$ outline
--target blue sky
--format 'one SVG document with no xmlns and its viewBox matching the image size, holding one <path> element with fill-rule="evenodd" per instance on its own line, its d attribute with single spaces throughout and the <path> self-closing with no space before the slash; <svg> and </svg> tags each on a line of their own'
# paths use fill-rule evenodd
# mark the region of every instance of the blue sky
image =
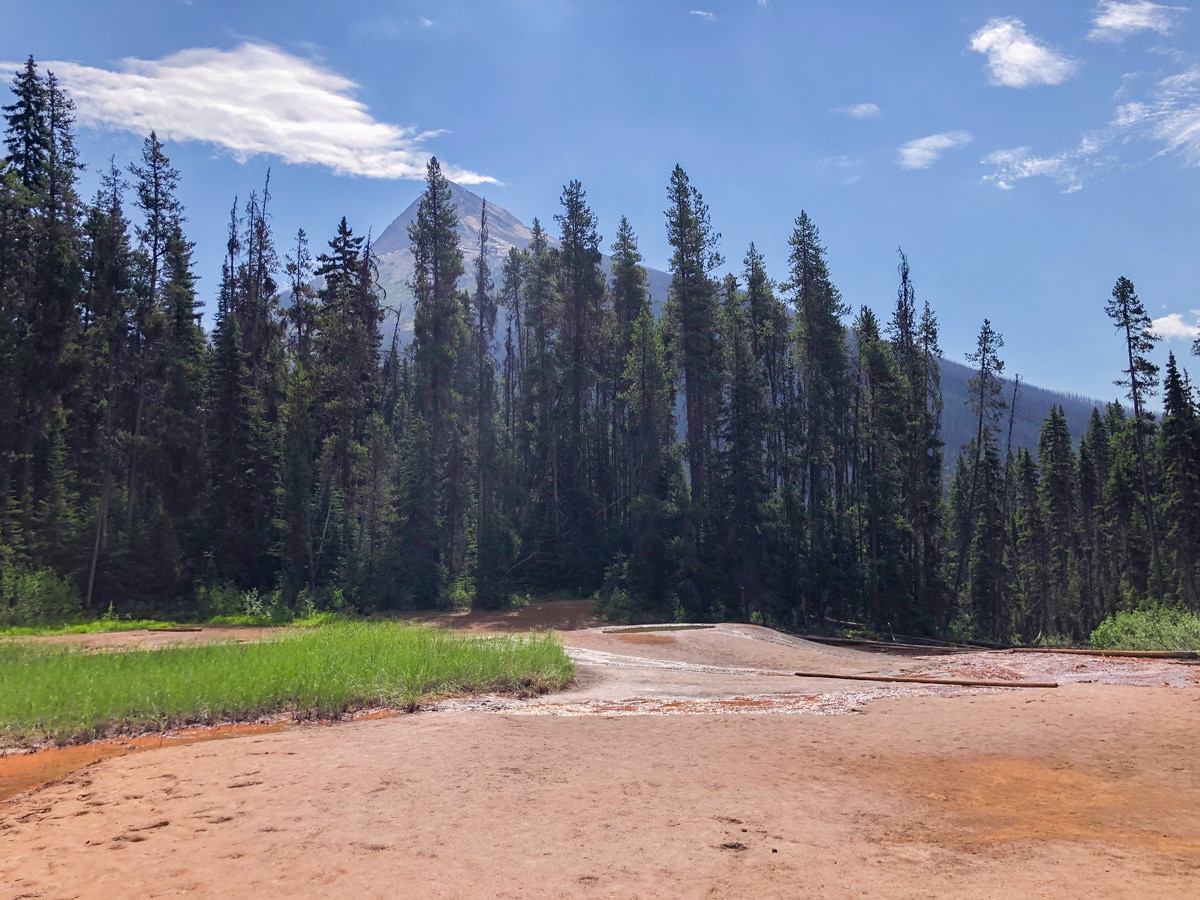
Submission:
<svg viewBox="0 0 1200 900">
<path fill-rule="evenodd" d="M 76 101 L 86 197 L 110 155 L 123 165 L 137 156 L 143 135 L 155 127 L 180 171 L 203 297 L 212 305 L 230 205 L 270 176 L 275 230 L 283 247 L 300 226 L 321 246 L 344 214 L 356 231 L 378 233 L 417 196 L 425 161 L 432 152 L 464 184 L 528 222 L 538 215 L 551 229 L 563 184 L 581 179 L 607 247 L 621 215 L 629 216 L 648 264 L 666 269 L 665 192 L 672 166 L 680 163 L 707 200 L 728 269 L 739 273 L 748 244 L 755 241 L 775 279 L 786 279 L 787 238 L 801 209 L 820 227 L 834 279 L 849 304 L 870 306 L 886 318 L 895 302 L 897 246 L 908 253 L 916 290 L 938 313 L 946 356 L 963 359 L 986 316 L 1004 336 L 1007 372 L 1036 384 L 1101 398 L 1114 398 L 1124 350 L 1102 309 L 1119 274 L 1132 279 L 1145 303 L 1185 366 L 1200 371 L 1188 353 L 1200 301 L 1200 8 L 1146 2 L 892 0 L 527 0 L 328 3 L 209 0 L 99 3 L 46 1 L 5 10 L 0 57 L 10 72 L 30 54 L 58 77 Z"/>
</svg>

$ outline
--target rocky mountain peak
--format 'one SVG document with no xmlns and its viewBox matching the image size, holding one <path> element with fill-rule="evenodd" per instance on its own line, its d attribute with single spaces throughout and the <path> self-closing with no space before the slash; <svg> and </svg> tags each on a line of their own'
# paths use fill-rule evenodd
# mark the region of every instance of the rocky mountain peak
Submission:
<svg viewBox="0 0 1200 900">
<path fill-rule="evenodd" d="M 529 245 L 531 230 L 506 209 L 488 202 L 489 256 L 501 260 L 512 246 L 522 250 Z M 457 184 L 450 182 L 451 194 L 457 210 L 461 243 L 465 255 L 469 255 L 478 240 L 484 198 Z M 399 252 L 410 253 L 411 243 L 408 233 L 409 226 L 415 222 L 420 201 L 419 195 L 383 232 L 373 245 L 374 252 L 380 258 Z"/>
</svg>

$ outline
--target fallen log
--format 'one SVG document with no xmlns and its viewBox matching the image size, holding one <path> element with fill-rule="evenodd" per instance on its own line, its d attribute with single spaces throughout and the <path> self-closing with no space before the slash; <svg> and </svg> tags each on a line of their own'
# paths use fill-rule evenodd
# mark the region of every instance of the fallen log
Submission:
<svg viewBox="0 0 1200 900">
<path fill-rule="evenodd" d="M 1015 682 L 973 679 L 954 679 L 913 676 L 862 675 L 807 672 L 795 672 L 793 676 L 807 678 L 822 678 L 882 682 L 893 682 L 940 685 L 975 687 L 1024 688 L 1058 688 L 1058 684 L 1054 682 Z"/>
<path fill-rule="evenodd" d="M 947 644 L 923 644 L 891 642 L 857 638 L 848 638 L 805 635 L 799 635 L 802 639 L 818 643 L 835 646 L 860 647 L 910 655 L 924 655 L 975 652 L 986 652 L 991 648 L 960 646 L 954 646 Z"/>
<path fill-rule="evenodd" d="M 1013 647 L 999 652 L 1012 653 L 1044 653 L 1093 656 L 1115 658 L 1152 659 L 1195 659 L 1200 658 L 1200 654 L 1195 651 L 1113 650 L 1103 650 L 1072 648 Z"/>
</svg>

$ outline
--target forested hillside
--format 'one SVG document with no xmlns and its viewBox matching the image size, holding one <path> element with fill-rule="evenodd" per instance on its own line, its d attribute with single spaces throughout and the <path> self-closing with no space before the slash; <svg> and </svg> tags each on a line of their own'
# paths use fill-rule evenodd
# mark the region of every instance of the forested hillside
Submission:
<svg viewBox="0 0 1200 900">
<path fill-rule="evenodd" d="M 967 447 L 947 446 L 947 403 L 935 311 L 918 301 L 908 260 L 899 254 L 896 304 L 885 322 L 839 295 L 816 224 L 801 210 L 792 225 L 786 281 L 774 284 L 756 247 L 723 249 L 701 193 L 678 165 L 667 182 L 665 226 L 672 251 L 668 297 L 656 312 L 633 228 L 622 218 L 607 249 L 581 183 L 564 186 L 559 209 L 495 257 L 487 205 L 479 204 L 477 242 L 463 246 L 454 191 L 433 159 L 415 213 L 384 258 L 410 254 L 411 342 L 384 326 L 379 255 L 342 219 L 326 242 L 273 235 L 266 188 L 233 210 L 212 333 L 202 330 L 176 171 L 153 132 L 136 160 L 109 167 L 91 201 L 79 197 L 71 99 L 30 60 L 11 85 L 0 200 L 0 624 L 102 614 L 210 615 L 253 602 L 277 609 L 508 606 L 517 595 L 561 589 L 594 596 L 611 614 L 629 618 L 739 619 L 798 629 L 837 619 L 901 633 L 962 634 L 1001 641 L 1084 636 L 1107 614 L 1151 600 L 1200 607 L 1200 431 L 1192 388 L 1172 357 L 1164 378 L 1146 358 L 1154 338 L 1132 284 L 1119 278 L 1106 311 L 1129 347 L 1113 374 L 1124 372 L 1129 405 L 1093 411 L 1077 442 L 1061 405 L 1050 409 L 1034 440 L 1009 440 L 1001 338 L 984 318 L 966 387 Z M 1145 406 L 1163 388 L 1160 422 Z"/>
<path fill-rule="evenodd" d="M 1039 445 L 1040 432 L 1052 408 L 1061 407 L 1072 435 L 1076 442 L 1087 429 L 1093 408 L 1104 412 L 1106 404 L 1081 397 L 1060 393 L 1019 380 L 1019 372 L 1003 379 L 1001 395 L 1009 405 L 1003 425 L 1005 449 L 1009 447 L 1009 425 L 1011 419 L 1011 446 L 1014 451 L 1022 447 L 1036 452 Z M 975 372 L 968 366 L 943 358 L 940 363 L 944 402 L 943 431 L 948 451 L 947 471 L 949 475 L 956 455 L 975 435 L 976 418 L 970 408 L 971 393 L 968 386 Z"/>
</svg>

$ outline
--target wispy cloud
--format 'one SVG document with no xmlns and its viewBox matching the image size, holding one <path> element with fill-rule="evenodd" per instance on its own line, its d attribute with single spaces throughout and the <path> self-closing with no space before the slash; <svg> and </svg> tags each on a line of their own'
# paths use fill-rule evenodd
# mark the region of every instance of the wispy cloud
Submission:
<svg viewBox="0 0 1200 900">
<path fill-rule="evenodd" d="M 831 172 L 839 183 L 843 185 L 852 185 L 862 180 L 864 173 L 864 160 L 843 155 L 819 159 L 818 164 Z"/>
<path fill-rule="evenodd" d="M 1128 3 L 1117 0 L 1102 0 L 1093 11 L 1092 22 L 1093 27 L 1087 36 L 1091 39 L 1118 42 L 1137 32 L 1151 30 L 1163 35 L 1169 34 L 1175 27 L 1179 13 L 1191 11 L 1185 7 L 1159 5 L 1145 0 L 1134 0 Z"/>
<path fill-rule="evenodd" d="M 1200 327 L 1196 324 L 1188 325 L 1180 313 L 1171 313 L 1165 316 L 1152 320 L 1149 331 L 1163 340 L 1193 340 L 1200 336 Z M 1190 310 L 1194 323 L 1200 315 L 1200 310 Z"/>
<path fill-rule="evenodd" d="M 124 59 L 114 71 L 66 62 L 45 62 L 74 99 L 80 125 L 146 134 L 155 129 L 163 140 L 205 142 L 223 147 L 240 161 L 261 154 L 277 156 L 288 163 L 321 165 L 337 173 L 385 179 L 422 179 L 430 154 L 422 145 L 440 131 L 423 132 L 375 120 L 365 105 L 353 97 L 357 84 L 315 63 L 267 45 L 246 43 L 232 50 L 187 49 L 158 60 Z M 448 177 L 465 184 L 496 182 L 492 177 L 444 165 Z"/>
<path fill-rule="evenodd" d="M 854 118 L 863 119 L 877 117 L 881 115 L 882 111 L 880 107 L 873 103 L 861 103 L 839 108 L 836 111 Z"/>
<path fill-rule="evenodd" d="M 912 170 L 930 168 L 946 151 L 963 148 L 973 140 L 973 136 L 963 130 L 931 135 L 910 141 L 901 146 L 898 151 L 899 164 L 903 169 Z"/>
<path fill-rule="evenodd" d="M 1200 166 L 1200 66 L 1164 79 L 1157 83 L 1149 102 L 1127 104 L 1118 110 L 1118 123 L 1131 130 L 1148 129 L 1150 136 L 1162 142 L 1163 148 L 1159 153 L 1177 153 L 1183 156 L 1188 165 Z"/>
<path fill-rule="evenodd" d="M 1085 137 L 1078 147 L 1052 155 L 1042 156 L 1034 154 L 1029 146 L 995 151 L 984 157 L 981 163 L 992 168 L 992 172 L 984 177 L 984 181 L 992 183 L 1004 190 L 1012 190 L 1018 182 L 1029 178 L 1040 177 L 1050 178 L 1061 186 L 1064 193 L 1073 193 L 1083 188 L 1083 170 L 1096 168 L 1096 155 L 1104 145 L 1104 141 Z"/>
<path fill-rule="evenodd" d="M 707 11 L 695 9 L 689 10 L 689 14 L 707 21 L 713 21 L 717 18 L 714 13 Z"/>
<path fill-rule="evenodd" d="M 434 21 L 426 17 L 421 17 L 417 20 L 422 27 L 427 28 L 433 27 Z"/>
<path fill-rule="evenodd" d="M 1153 156 L 1178 155 L 1189 166 L 1200 166 L 1200 66 L 1157 81 L 1143 97 L 1120 104 L 1107 125 L 1084 135 L 1076 147 L 1050 155 L 1037 155 L 1028 147 L 996 151 L 981 161 L 994 170 L 983 179 L 1003 189 L 1012 189 L 1021 179 L 1047 177 L 1059 182 L 1067 193 L 1081 189 L 1086 181 L 1119 164 L 1127 163 L 1141 141 L 1159 145 Z"/>
<path fill-rule="evenodd" d="M 986 56 L 992 84 L 1016 88 L 1023 88 L 1041 84 L 1056 85 L 1070 77 L 1078 68 L 1077 62 L 1042 44 L 1026 31 L 1023 21 L 1018 18 L 992 18 L 971 37 L 970 48 Z"/>
</svg>

